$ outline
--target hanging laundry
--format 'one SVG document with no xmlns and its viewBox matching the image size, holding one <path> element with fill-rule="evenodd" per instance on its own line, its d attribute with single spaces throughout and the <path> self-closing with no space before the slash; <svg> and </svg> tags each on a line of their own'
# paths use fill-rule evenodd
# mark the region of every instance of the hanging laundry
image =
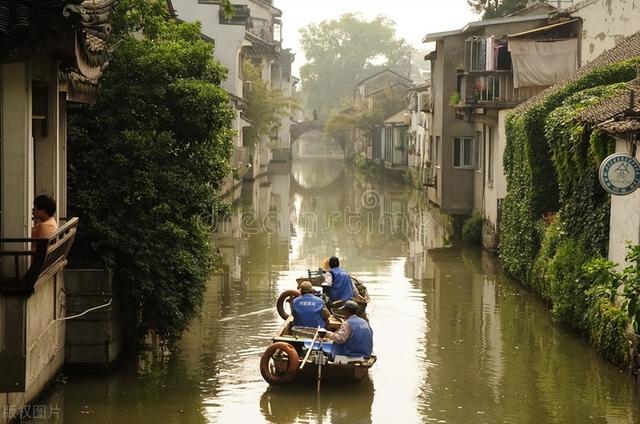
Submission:
<svg viewBox="0 0 640 424">
<path fill-rule="evenodd" d="M 525 86 L 549 86 L 563 79 L 578 68 L 578 46 L 577 39 L 571 39 L 551 42 L 525 41 L 509 39 L 509 48 L 513 63 L 513 70 L 514 88 Z"/>
</svg>

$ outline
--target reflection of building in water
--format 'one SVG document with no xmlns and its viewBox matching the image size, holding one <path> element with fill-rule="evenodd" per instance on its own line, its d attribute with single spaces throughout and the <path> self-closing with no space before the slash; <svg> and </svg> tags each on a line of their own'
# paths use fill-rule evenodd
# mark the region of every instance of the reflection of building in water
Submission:
<svg viewBox="0 0 640 424">
<path fill-rule="evenodd" d="M 440 214 L 438 209 L 431 206 L 423 199 L 420 193 L 389 182 L 379 183 L 360 183 L 355 180 L 351 206 L 362 223 L 363 232 L 369 237 L 374 233 L 384 240 L 394 239 L 403 241 L 402 245 L 398 252 L 407 257 L 406 266 L 406 276 L 418 280 L 429 278 L 433 271 L 429 269 L 429 258 L 427 254 L 428 250 L 447 246 L 452 229 L 449 217 L 445 215 Z"/>
<path fill-rule="evenodd" d="M 426 342 L 427 356 L 430 362 L 442 365 L 432 369 L 423 387 L 430 392 L 429 387 L 452 387 L 458 392 L 432 392 L 425 414 L 436 417 L 432 411 L 444 410 L 448 411 L 457 410 L 459 399 L 467 399 L 468 403 L 482 405 L 487 417 L 496 416 L 496 411 L 491 411 L 500 395 L 499 390 L 504 373 L 503 355 L 504 351 L 500 309 L 498 307 L 495 275 L 490 271 L 485 274 L 481 268 L 481 262 L 492 261 L 485 252 L 468 251 L 452 248 L 430 250 L 427 254 L 433 274 L 423 281 L 423 291 L 427 296 L 427 308 L 428 336 Z M 458 422 L 477 422 L 476 411 L 459 410 Z M 463 385 L 450 385 L 452 381 L 466 381 Z"/>
<path fill-rule="evenodd" d="M 273 248 L 276 251 L 288 251 L 290 236 L 290 219 L 291 211 L 289 198 L 290 188 L 290 179 L 288 167 L 284 166 L 254 180 L 243 184 L 242 198 L 232 205 L 231 213 L 217 222 L 213 235 L 216 245 L 222 256 L 222 265 L 228 269 L 229 279 L 233 282 L 247 282 L 245 264 L 250 256 L 254 262 L 257 258 L 282 258 L 283 255 L 266 255 L 263 253 Z M 255 249 L 264 249 L 256 254 Z"/>
</svg>

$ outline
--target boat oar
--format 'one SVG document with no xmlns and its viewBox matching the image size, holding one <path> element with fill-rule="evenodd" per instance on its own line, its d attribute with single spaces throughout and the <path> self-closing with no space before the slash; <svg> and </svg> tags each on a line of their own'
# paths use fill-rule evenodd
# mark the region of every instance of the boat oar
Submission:
<svg viewBox="0 0 640 424">
<path fill-rule="evenodd" d="M 313 338 L 311 345 L 306 354 L 299 369 L 302 370 L 307 362 L 315 343 L 315 341 L 319 333 L 320 329 L 320 327 L 319 326 Z"/>
</svg>

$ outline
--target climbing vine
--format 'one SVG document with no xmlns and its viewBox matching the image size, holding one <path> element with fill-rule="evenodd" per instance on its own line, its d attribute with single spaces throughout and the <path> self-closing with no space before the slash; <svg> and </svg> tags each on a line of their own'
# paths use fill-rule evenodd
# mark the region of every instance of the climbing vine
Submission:
<svg viewBox="0 0 640 424">
<path fill-rule="evenodd" d="M 571 82 L 532 106 L 523 113 L 510 115 L 506 122 L 507 142 L 504 157 L 504 165 L 508 188 L 502 211 L 500 252 L 506 270 L 537 291 L 548 301 L 557 320 L 587 333 L 595 346 L 616 363 L 625 363 L 629 360 L 628 347 L 624 334 L 626 315 L 616 308 L 614 301 L 595 296 L 591 290 L 596 282 L 586 274 L 585 265 L 595 258 L 606 255 L 609 233 L 610 198 L 599 184 L 597 173 L 599 163 L 614 150 L 614 139 L 589 125 L 580 122 L 575 118 L 584 109 L 618 93 L 636 74 L 635 68 L 640 61 L 638 57 L 633 59 L 598 68 Z"/>
</svg>

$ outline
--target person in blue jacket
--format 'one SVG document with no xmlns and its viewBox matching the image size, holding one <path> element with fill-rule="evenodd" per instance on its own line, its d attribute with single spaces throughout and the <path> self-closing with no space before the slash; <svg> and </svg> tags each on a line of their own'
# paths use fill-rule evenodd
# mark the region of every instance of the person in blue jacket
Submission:
<svg viewBox="0 0 640 424">
<path fill-rule="evenodd" d="M 322 285 L 327 288 L 327 292 L 330 302 L 345 301 L 351 300 L 355 296 L 354 289 L 354 285 L 348 273 L 344 269 L 340 267 L 340 263 L 338 257 L 333 256 L 328 259 L 328 272 L 325 273 L 325 283 Z"/>
<path fill-rule="evenodd" d="M 329 312 L 321 298 L 313 294 L 313 286 L 309 281 L 303 281 L 299 287 L 301 296 L 295 298 L 292 303 L 293 326 L 311 327 L 315 328 L 319 327 L 324 328 L 329 317 Z"/>
<path fill-rule="evenodd" d="M 368 322 L 356 315 L 358 308 L 358 304 L 353 301 L 347 301 L 341 309 L 349 316 L 335 333 L 327 331 L 326 336 L 334 342 L 333 351 L 333 355 L 343 355 L 349 357 L 362 357 L 367 358 L 371 356 L 373 349 L 373 332 Z"/>
</svg>

